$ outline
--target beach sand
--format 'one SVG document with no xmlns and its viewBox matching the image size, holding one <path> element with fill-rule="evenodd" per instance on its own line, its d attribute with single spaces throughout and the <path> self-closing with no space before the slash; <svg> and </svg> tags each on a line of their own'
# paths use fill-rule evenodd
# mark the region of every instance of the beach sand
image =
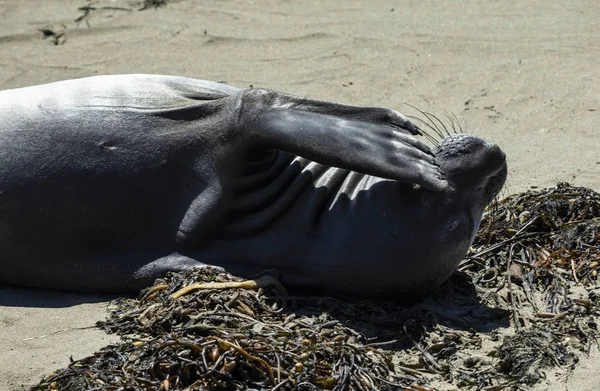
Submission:
<svg viewBox="0 0 600 391">
<path fill-rule="evenodd" d="M 408 114 L 416 114 L 405 102 L 442 117 L 455 116 L 465 130 L 499 144 L 508 155 L 509 174 L 505 195 L 536 187 L 550 187 L 560 180 L 600 190 L 600 4 L 594 1 L 555 2 L 520 0 L 507 3 L 493 0 L 437 1 L 337 1 L 239 0 L 171 1 L 165 6 L 144 11 L 117 9 L 113 7 L 131 8 L 132 1 L 103 1 L 92 3 L 96 8 L 76 24 L 86 0 L 1 0 L 0 5 L 0 89 L 4 89 L 101 74 L 136 73 L 171 74 L 225 82 L 239 87 L 260 86 L 308 97 L 352 104 L 390 107 Z M 0 287 L 0 390 L 22 390 L 38 382 L 42 376 L 69 364 L 69 357 L 80 358 L 117 339 L 93 328 L 94 323 L 105 316 L 108 296 L 89 295 Z M 583 361 L 569 379 L 551 379 L 536 388 L 558 390 L 596 390 L 600 358 L 597 352 Z M 42 39 L 41 28 L 65 35 Z"/>
</svg>

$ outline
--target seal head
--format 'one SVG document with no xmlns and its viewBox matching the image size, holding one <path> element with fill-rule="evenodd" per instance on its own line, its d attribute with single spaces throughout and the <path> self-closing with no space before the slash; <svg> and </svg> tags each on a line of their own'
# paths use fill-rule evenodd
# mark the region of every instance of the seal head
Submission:
<svg viewBox="0 0 600 391">
<path fill-rule="evenodd" d="M 505 182 L 507 175 L 506 155 L 499 147 L 480 138 L 467 134 L 462 133 L 449 135 L 434 151 L 436 160 L 448 178 L 454 186 L 454 191 L 471 193 L 476 192 L 483 192 L 483 202 L 487 205 L 496 197 Z"/>
</svg>

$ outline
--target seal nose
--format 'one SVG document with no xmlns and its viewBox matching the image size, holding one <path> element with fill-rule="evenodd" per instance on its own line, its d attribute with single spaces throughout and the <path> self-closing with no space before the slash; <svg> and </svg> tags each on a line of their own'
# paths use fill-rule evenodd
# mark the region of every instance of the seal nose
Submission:
<svg viewBox="0 0 600 391">
<path fill-rule="evenodd" d="M 495 175 L 506 167 L 506 154 L 502 151 L 498 145 L 492 144 L 488 151 L 489 167 L 492 167 L 492 171 L 489 176 L 493 176 Z"/>
<path fill-rule="evenodd" d="M 497 157 L 500 162 L 505 162 L 506 160 L 506 154 L 502 151 L 498 145 L 494 144 L 493 144 L 490 149 L 491 155 Z"/>
</svg>

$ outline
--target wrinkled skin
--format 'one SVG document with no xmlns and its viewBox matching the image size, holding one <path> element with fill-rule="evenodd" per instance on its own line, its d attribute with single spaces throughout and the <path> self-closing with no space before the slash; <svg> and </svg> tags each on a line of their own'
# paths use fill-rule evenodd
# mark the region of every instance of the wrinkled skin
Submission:
<svg viewBox="0 0 600 391">
<path fill-rule="evenodd" d="M 217 83 L 170 76 L 122 75 L 80 79 L 0 92 L 0 283 L 67 290 L 111 292 L 134 292 L 167 273 L 210 264 L 247 277 L 267 269 L 279 269 L 284 285 L 343 296 L 375 296 L 398 297 L 425 293 L 441 283 L 453 272 L 473 241 L 484 208 L 502 187 L 506 174 L 505 156 L 498 147 L 470 135 L 452 135 L 434 152 L 415 138 L 419 129 L 397 111 L 380 108 L 357 107 L 308 100 L 263 89 L 241 90 Z"/>
</svg>

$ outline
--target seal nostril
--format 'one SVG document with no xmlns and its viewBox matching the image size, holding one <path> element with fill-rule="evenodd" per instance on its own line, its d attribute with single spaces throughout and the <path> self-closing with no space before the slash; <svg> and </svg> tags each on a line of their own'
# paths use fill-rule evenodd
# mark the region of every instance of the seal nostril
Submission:
<svg viewBox="0 0 600 391">
<path fill-rule="evenodd" d="M 505 156 L 505 153 L 501 150 L 499 146 L 495 144 L 493 144 L 490 149 L 491 149 L 492 152 L 500 155 Z"/>
</svg>

